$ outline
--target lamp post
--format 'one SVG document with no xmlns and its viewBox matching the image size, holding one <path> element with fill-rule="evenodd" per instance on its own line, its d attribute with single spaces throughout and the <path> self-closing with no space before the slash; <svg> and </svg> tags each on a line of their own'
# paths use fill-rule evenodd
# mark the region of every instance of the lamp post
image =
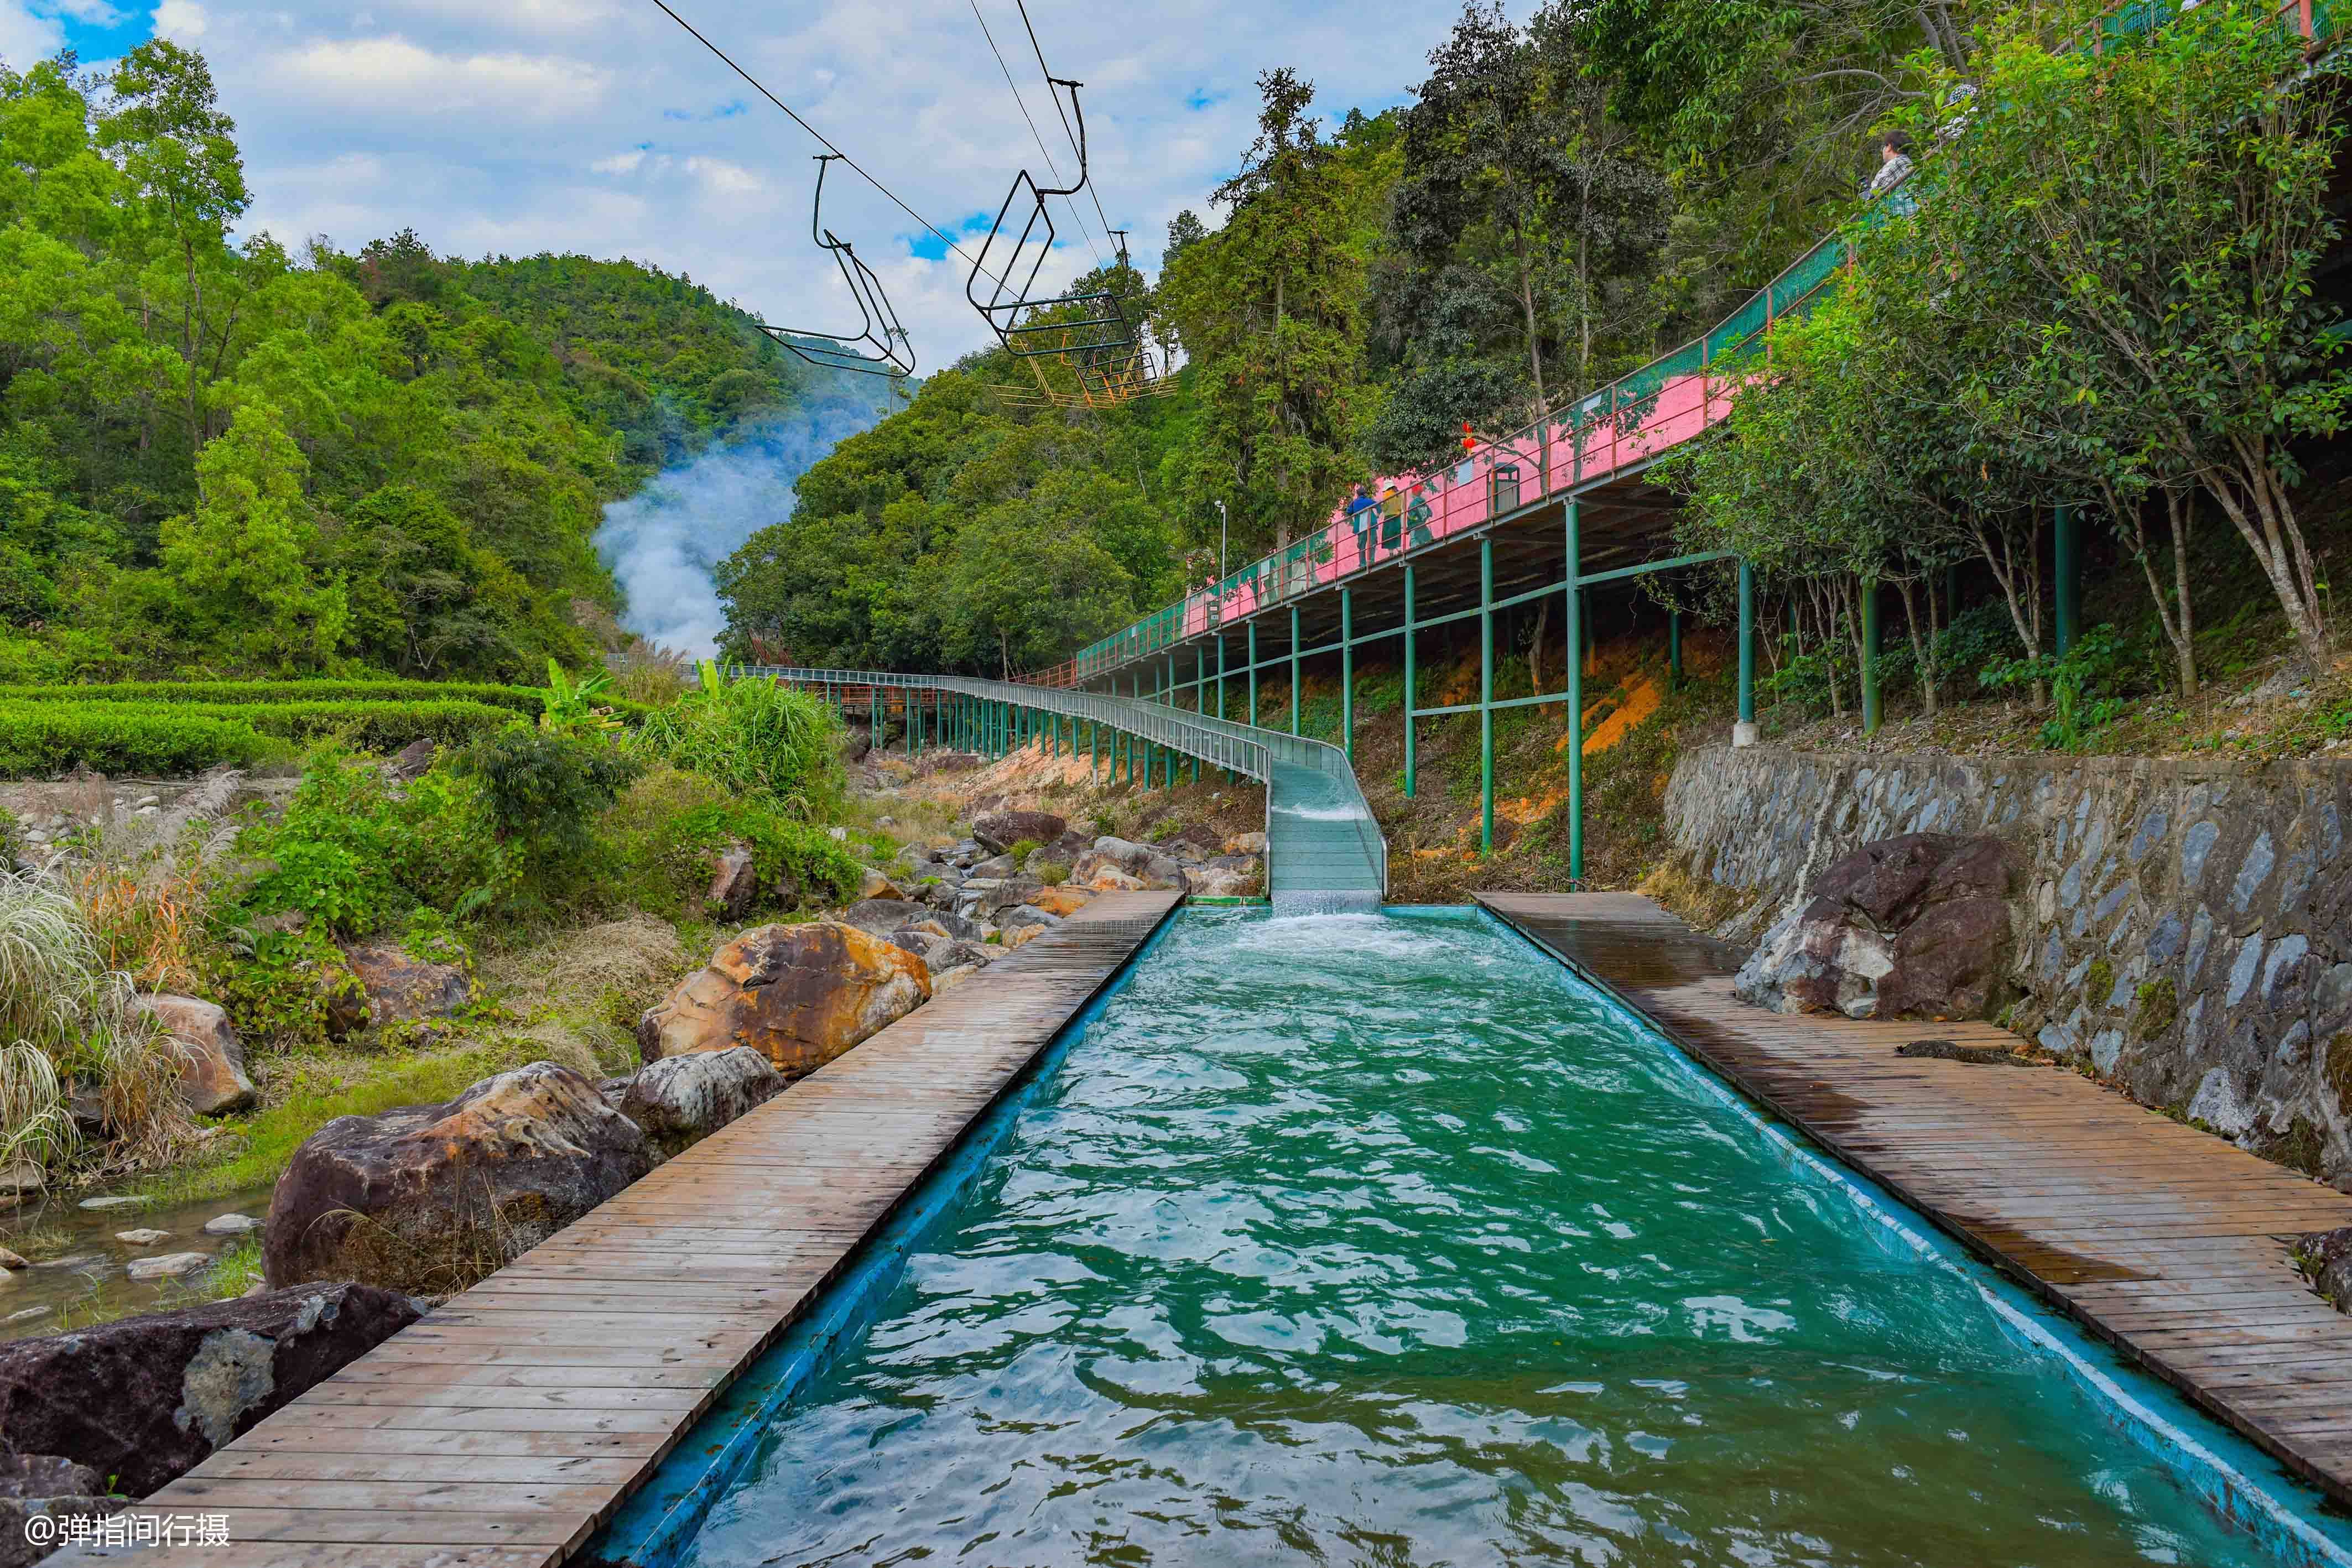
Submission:
<svg viewBox="0 0 2352 1568">
<path fill-rule="evenodd" d="M 1221 584 L 1227 575 L 1227 538 L 1228 533 L 1226 504 L 1219 499 L 1216 503 L 1220 513 L 1221 528 L 1219 580 Z"/>
</svg>

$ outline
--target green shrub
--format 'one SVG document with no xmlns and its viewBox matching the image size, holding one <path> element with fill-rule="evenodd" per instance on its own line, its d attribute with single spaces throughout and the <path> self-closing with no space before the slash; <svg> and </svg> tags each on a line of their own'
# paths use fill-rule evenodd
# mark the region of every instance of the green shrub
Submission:
<svg viewBox="0 0 2352 1568">
<path fill-rule="evenodd" d="M 241 1037 L 251 1046 L 282 1046 L 325 1039 L 332 1002 L 363 995 L 363 989 L 324 930 L 316 925 L 291 931 L 231 932 L 219 946 L 215 967 L 205 977 L 204 989 L 227 1011 Z"/>
<path fill-rule="evenodd" d="M 1032 839 L 1023 839 L 1013 843 L 1006 852 L 1012 858 L 1016 867 L 1024 865 L 1029 856 L 1043 847 L 1041 841 Z"/>
<path fill-rule="evenodd" d="M 595 822 L 643 771 L 643 764 L 618 746 L 601 740 L 515 726 L 481 738 L 457 757 L 453 770 L 478 782 L 484 819 L 496 841 L 524 852 L 526 874 L 551 887 L 574 870 L 593 845 Z"/>
<path fill-rule="evenodd" d="M 519 856 L 497 843 L 478 784 L 437 768 L 396 793 L 373 761 L 342 747 L 313 752 L 299 785 L 280 819 L 247 829 L 240 847 L 265 862 L 265 869 L 236 899 L 232 924 L 298 912 L 343 936 L 363 936 L 422 905 L 463 916 L 490 903 L 522 874 Z"/>
<path fill-rule="evenodd" d="M 225 762 L 243 766 L 291 756 L 294 749 L 286 741 L 262 733 L 243 716 L 102 703 L 0 702 L 0 777 L 37 777 L 68 772 L 79 764 L 107 774 L 163 775 L 194 773 Z"/>
<path fill-rule="evenodd" d="M 1066 883 L 1073 868 L 1069 865 L 1056 862 L 1047 862 L 1029 868 L 1032 873 L 1039 877 L 1040 881 L 1047 886 L 1057 886 Z"/>
<path fill-rule="evenodd" d="M 639 754 L 709 778 L 738 795 L 760 796 L 805 820 L 835 816 L 846 792 L 839 752 L 844 731 L 832 711 L 813 695 L 764 680 L 727 681 L 706 663 L 701 690 L 672 706 L 651 713 L 632 741 Z"/>
<path fill-rule="evenodd" d="M 599 886 L 618 901 L 644 908 L 677 909 L 708 887 L 711 857 L 734 841 L 751 848 L 756 873 L 764 889 L 786 875 L 811 900 L 845 900 L 854 895 L 862 877 L 858 862 L 820 828 L 799 821 L 771 803 L 730 794 L 714 781 L 668 767 L 656 767 L 628 789 L 605 818 L 602 830 L 608 854 L 600 866 Z"/>
</svg>

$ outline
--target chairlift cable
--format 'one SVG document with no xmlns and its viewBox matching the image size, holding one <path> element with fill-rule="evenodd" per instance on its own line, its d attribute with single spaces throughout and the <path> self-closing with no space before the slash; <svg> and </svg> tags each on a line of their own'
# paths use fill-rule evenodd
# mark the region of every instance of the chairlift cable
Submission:
<svg viewBox="0 0 2352 1568">
<path fill-rule="evenodd" d="M 1058 184 L 1063 179 L 1053 155 L 1042 138 L 1006 63 L 979 7 L 978 0 L 969 0 L 972 13 L 993 55 L 1035 143 Z M 1098 267 L 1102 265 L 1102 256 L 1075 204 L 1066 196 L 1065 200 L 1080 229 Z M 1048 79 L 1049 96 L 1055 99 L 1057 113 L 1061 112 L 1058 96 Z M 1065 115 L 1064 121 L 1066 133 L 1067 120 Z"/>
<path fill-rule="evenodd" d="M 1050 85 L 1055 78 L 1042 54 L 1042 48 L 1025 8 L 1025 0 L 1015 0 L 1016 5 L 1030 40 L 1038 64 L 1049 85 L 1049 96 L 1054 96 L 1057 115 L 1061 117 L 1066 134 L 1075 146 L 1078 141 L 1056 95 L 1052 95 Z M 1091 181 L 1087 188 L 1090 198 L 1097 209 L 1098 218 L 1107 234 L 1113 232 L 1100 205 L 1098 193 Z"/>
<path fill-rule="evenodd" d="M 781 111 L 934 236 L 944 242 L 949 249 L 995 281 L 1003 281 L 974 260 L 948 232 L 930 222 L 772 93 L 769 89 L 663 0 L 653 0 L 653 4 Z"/>
</svg>

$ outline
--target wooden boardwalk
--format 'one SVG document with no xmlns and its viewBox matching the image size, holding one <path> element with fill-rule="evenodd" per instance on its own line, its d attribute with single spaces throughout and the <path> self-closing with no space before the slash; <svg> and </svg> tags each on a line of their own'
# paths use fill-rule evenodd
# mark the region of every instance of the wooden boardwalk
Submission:
<svg viewBox="0 0 2352 1568">
<path fill-rule="evenodd" d="M 1889 1188 L 2343 1504 L 2352 1504 L 2352 1321 L 2315 1296 L 2287 1258 L 2294 1236 L 2352 1223 L 2352 1199 L 2141 1106 L 2072 1071 L 1896 1057 L 1895 1047 L 1920 1037 L 2012 1048 L 2016 1038 L 1984 1023 L 1884 1022 L 1777 1014 L 1738 1002 L 1730 988 L 1738 956 L 1632 894 L 1479 894 L 1486 908 L 1639 1009 L 1693 1053 L 1861 1171 Z"/>
<path fill-rule="evenodd" d="M 135 1514 L 225 1517 L 231 1544 L 139 1550 L 72 1548 L 50 1561 L 61 1564 L 122 1559 L 227 1568 L 543 1568 L 573 1553 L 643 1481 L 727 1386 L 802 1314 L 860 1246 L 1181 901 L 1177 894 L 1109 893 L 991 967 L 986 979 L 950 990 L 688 1152 L 283 1408 L 131 1511 Z"/>
</svg>

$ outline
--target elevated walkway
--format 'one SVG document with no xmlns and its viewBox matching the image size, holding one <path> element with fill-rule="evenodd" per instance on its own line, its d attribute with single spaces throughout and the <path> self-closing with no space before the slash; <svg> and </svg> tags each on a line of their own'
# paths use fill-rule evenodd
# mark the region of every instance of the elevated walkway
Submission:
<svg viewBox="0 0 2352 1568">
<path fill-rule="evenodd" d="M 948 704 L 974 704 L 1059 717 L 1118 732 L 1154 746 L 1259 779 L 1266 785 L 1269 892 L 1279 910 L 1300 913 L 1375 908 L 1387 887 L 1387 846 L 1344 752 L 1328 743 L 1140 699 L 1078 690 L 942 675 L 756 665 L 735 667 L 737 676 L 765 678 L 825 693 L 847 706 L 907 715 L 911 740 L 920 734 L 928 707 L 935 735 L 956 722 Z"/>
</svg>

